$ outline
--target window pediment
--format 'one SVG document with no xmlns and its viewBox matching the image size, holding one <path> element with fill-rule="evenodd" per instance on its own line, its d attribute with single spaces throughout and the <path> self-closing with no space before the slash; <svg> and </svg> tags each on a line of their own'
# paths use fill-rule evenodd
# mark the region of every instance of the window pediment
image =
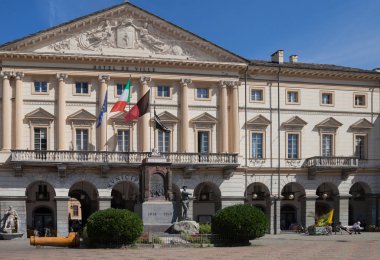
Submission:
<svg viewBox="0 0 380 260">
<path fill-rule="evenodd" d="M 218 120 L 214 117 L 206 112 L 202 114 L 190 120 L 190 122 L 193 124 L 206 125 L 213 125 L 217 124 Z"/>
<path fill-rule="evenodd" d="M 124 119 L 125 112 L 120 112 L 116 114 L 109 118 L 111 122 L 115 123 L 113 124 L 122 125 L 131 124 L 125 122 L 125 117 Z M 137 122 L 137 119 L 136 119 L 132 121 L 132 125 L 133 124 Z"/>
<path fill-rule="evenodd" d="M 40 124 L 45 124 L 49 125 L 54 119 L 55 117 L 51 114 L 45 110 L 41 108 L 39 108 L 29 113 L 25 116 L 25 120 L 26 119 L 33 123 Z"/>
<path fill-rule="evenodd" d="M 83 124 L 83 123 L 87 124 L 91 124 L 97 120 L 97 117 L 92 114 L 89 112 L 83 109 L 80 110 L 69 116 L 68 116 L 67 120 L 70 122 L 77 124 L 78 123 Z"/>
<path fill-rule="evenodd" d="M 286 121 L 287 122 L 282 123 L 282 126 L 288 128 L 303 128 L 306 124 L 307 126 L 307 122 L 306 122 L 299 117 L 297 116 L 295 116 Z"/>
<path fill-rule="evenodd" d="M 350 129 L 355 130 L 367 131 L 373 128 L 375 126 L 372 123 L 367 120 L 368 119 L 362 118 L 364 119 L 361 119 L 350 126 Z"/>
<path fill-rule="evenodd" d="M 255 117 L 248 121 L 247 122 L 247 127 L 252 128 L 265 128 L 272 122 L 263 116 L 261 115 L 259 115 Z"/>
<path fill-rule="evenodd" d="M 343 124 L 338 121 L 332 117 L 330 117 L 317 124 L 316 127 L 319 128 L 329 128 L 336 129 L 343 125 Z"/>
</svg>

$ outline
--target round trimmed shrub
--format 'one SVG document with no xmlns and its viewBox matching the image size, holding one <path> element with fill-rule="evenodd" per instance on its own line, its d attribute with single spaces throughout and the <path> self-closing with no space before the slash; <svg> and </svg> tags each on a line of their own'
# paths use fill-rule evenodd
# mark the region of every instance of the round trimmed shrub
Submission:
<svg viewBox="0 0 380 260">
<path fill-rule="evenodd" d="M 217 234 L 221 236 L 223 240 L 241 243 L 242 242 L 247 242 L 250 240 L 264 236 L 268 226 L 267 218 L 261 210 L 251 205 L 246 204 L 244 205 L 235 205 L 227 207 L 218 211 L 212 220 L 212 233 Z"/>
<path fill-rule="evenodd" d="M 88 241 L 90 246 L 109 246 L 113 247 L 132 243 L 140 237 L 143 231 L 143 223 L 138 215 L 125 209 L 115 209 L 112 208 L 104 210 L 98 211 L 94 213 L 88 218 L 86 226 Z"/>
</svg>

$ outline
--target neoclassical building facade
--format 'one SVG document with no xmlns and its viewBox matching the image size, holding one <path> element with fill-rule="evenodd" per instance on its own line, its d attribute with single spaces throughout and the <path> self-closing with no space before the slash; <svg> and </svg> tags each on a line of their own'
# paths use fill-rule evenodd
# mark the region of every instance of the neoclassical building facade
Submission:
<svg viewBox="0 0 380 260">
<path fill-rule="evenodd" d="M 312 225 L 314 218 L 335 209 L 334 221 L 349 225 L 358 219 L 366 225 L 379 225 L 380 209 L 380 118 L 380 72 L 329 65 L 300 63 L 294 54 L 285 62 L 283 50 L 275 52 L 268 61 L 247 60 L 129 3 L 124 3 L 0 46 L 1 73 L 0 90 L 1 103 L 0 146 L 0 212 L 13 205 L 20 217 L 20 230 L 26 234 L 34 230 L 48 227 L 59 235 L 67 235 L 71 221 L 80 217 L 83 223 L 93 211 L 112 207 L 125 208 L 143 215 L 144 203 L 150 202 L 174 204 L 173 222 L 181 217 L 180 192 L 184 185 L 193 194 L 189 214 L 195 221 L 208 222 L 218 209 L 237 203 L 253 204 L 263 210 L 269 221 L 268 232 L 275 233 L 291 229 L 293 224 Z M 125 83 L 131 79 L 131 105 L 126 106 L 127 111 L 150 89 L 150 112 L 134 121 L 126 123 L 123 112 L 109 112 L 121 94 Z M 107 93 L 108 109 L 100 126 L 96 128 L 97 119 Z M 170 132 L 164 132 L 154 128 L 154 110 Z"/>
</svg>

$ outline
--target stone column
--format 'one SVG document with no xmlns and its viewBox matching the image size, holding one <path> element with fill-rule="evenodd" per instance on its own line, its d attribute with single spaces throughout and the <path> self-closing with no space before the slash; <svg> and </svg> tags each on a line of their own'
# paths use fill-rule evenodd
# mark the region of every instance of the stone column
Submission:
<svg viewBox="0 0 380 260">
<path fill-rule="evenodd" d="M 180 134 L 181 146 L 180 151 L 183 153 L 189 152 L 188 147 L 188 143 L 187 141 L 189 136 L 188 135 L 189 124 L 188 113 L 188 85 L 192 83 L 191 79 L 181 79 L 180 83 L 181 85 L 181 96 L 180 100 L 181 120 L 181 136 Z"/>
<path fill-rule="evenodd" d="M 65 130 L 66 122 L 65 124 L 66 116 L 65 111 L 66 103 L 65 82 L 66 77 L 67 79 L 67 74 L 66 74 L 61 73 L 56 75 L 58 82 L 58 100 L 57 127 L 57 145 L 58 150 L 65 150 L 67 149 L 66 145 Z"/>
<path fill-rule="evenodd" d="M 10 72 L 5 71 L 0 73 L 3 78 L 2 103 L 2 116 L 3 120 L 2 125 L 2 150 L 5 151 L 9 151 L 11 148 L 11 138 L 12 140 L 11 133 L 11 119 L 12 111 L 11 98 L 11 94 L 10 77 L 14 75 Z"/>
<path fill-rule="evenodd" d="M 238 153 L 240 152 L 240 135 L 239 114 L 239 106 L 238 87 L 240 86 L 240 82 L 238 81 L 234 81 L 232 85 L 232 93 L 231 106 L 230 104 L 231 110 L 231 120 L 230 124 L 232 124 L 231 130 L 233 128 L 232 137 L 233 135 L 232 146 L 229 152 Z"/>
<path fill-rule="evenodd" d="M 23 115 L 24 117 L 23 110 L 23 82 L 22 80 L 24 76 L 24 73 L 20 72 L 16 72 L 15 75 L 16 82 L 15 87 L 15 140 L 15 149 L 19 149 L 18 150 L 23 148 L 23 140 L 22 136 L 23 132 L 22 126 L 23 128 Z"/>
<path fill-rule="evenodd" d="M 224 81 L 220 81 L 219 102 L 219 113 L 220 117 L 219 118 L 220 123 L 219 127 L 220 137 L 220 152 L 223 153 L 227 153 L 228 151 L 228 117 L 227 96 L 227 86 L 228 82 Z"/>
<path fill-rule="evenodd" d="M 68 207 L 68 203 L 69 197 L 59 197 L 55 197 L 56 202 L 56 206 L 57 226 L 57 236 L 67 236 L 69 231 L 68 217 L 69 217 Z"/>
<path fill-rule="evenodd" d="M 111 196 L 107 197 L 109 196 L 105 197 L 99 197 L 99 210 L 102 210 L 106 209 L 111 208 L 111 202 L 112 198 Z"/>
<path fill-rule="evenodd" d="M 349 209 L 349 199 L 351 195 L 347 194 L 345 195 L 341 195 L 339 198 L 339 220 L 342 224 L 344 226 L 348 225 Z"/>
<path fill-rule="evenodd" d="M 107 113 L 106 111 L 103 115 L 102 122 L 100 126 L 100 139 L 99 146 L 98 150 L 102 151 L 106 151 L 107 149 Z M 98 99 L 99 101 L 99 114 L 103 105 L 104 100 L 107 90 L 107 83 L 110 79 L 110 75 L 99 75 L 99 84 L 100 82 Z"/>
<path fill-rule="evenodd" d="M 194 215 L 194 198 L 190 198 L 189 203 L 189 207 L 187 212 L 187 216 L 191 219 L 189 220 L 195 220 Z M 182 219 L 182 215 L 181 215 L 179 219 Z M 181 207 L 182 209 L 182 204 Z"/>
<path fill-rule="evenodd" d="M 315 224 L 315 210 L 316 198 L 319 196 L 313 195 L 309 196 L 306 196 L 306 210 L 305 208 L 306 214 L 306 221 L 305 226 L 307 227 Z"/>
<path fill-rule="evenodd" d="M 148 113 L 144 115 L 143 115 L 139 121 L 138 124 L 139 132 L 138 130 L 139 135 L 140 145 L 140 151 L 143 152 L 149 152 L 150 148 L 149 143 L 150 138 L 149 127 L 149 120 L 150 114 Z M 142 85 L 140 92 L 140 98 L 142 98 L 143 97 L 145 93 L 149 91 L 149 83 L 152 79 L 150 77 L 146 77 L 142 76 L 140 80 Z"/>
</svg>

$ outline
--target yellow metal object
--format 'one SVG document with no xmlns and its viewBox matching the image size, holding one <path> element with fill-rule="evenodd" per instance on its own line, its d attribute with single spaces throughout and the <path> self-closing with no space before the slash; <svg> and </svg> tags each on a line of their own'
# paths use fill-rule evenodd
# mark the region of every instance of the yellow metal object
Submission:
<svg viewBox="0 0 380 260">
<path fill-rule="evenodd" d="M 30 239 L 30 245 L 37 246 L 37 245 L 44 246 L 68 247 L 79 247 L 80 245 L 80 240 L 79 236 L 77 232 L 70 232 L 68 236 L 69 237 L 41 237 L 31 236 Z"/>
</svg>

